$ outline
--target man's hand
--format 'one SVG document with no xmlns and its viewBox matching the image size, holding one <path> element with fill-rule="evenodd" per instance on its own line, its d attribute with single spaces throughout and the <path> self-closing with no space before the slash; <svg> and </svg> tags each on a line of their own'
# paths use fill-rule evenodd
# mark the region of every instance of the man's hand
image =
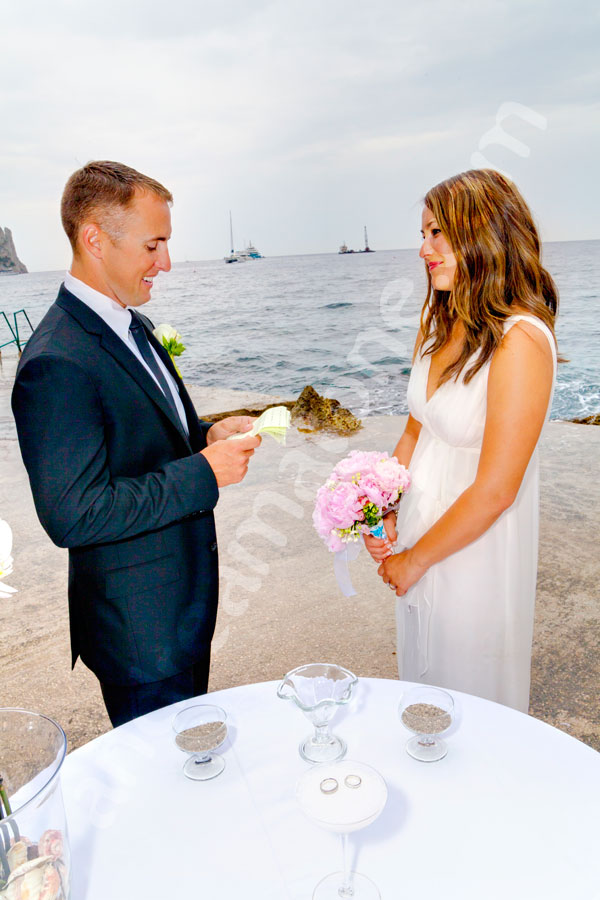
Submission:
<svg viewBox="0 0 600 900">
<path fill-rule="evenodd" d="M 376 538 L 369 534 L 363 535 L 364 541 L 366 548 L 374 560 L 380 563 L 393 553 L 391 545 L 395 543 L 397 539 L 396 524 L 396 512 L 390 512 L 383 519 L 385 529 L 387 536 L 387 541 L 382 539 Z"/>
<path fill-rule="evenodd" d="M 258 436 L 250 437 L 234 441 L 220 440 L 214 441 L 201 452 L 206 458 L 214 473 L 219 487 L 241 482 L 246 475 L 250 458 L 253 454 L 256 447 L 260 445 L 262 439 Z M 230 419 L 244 419 L 250 417 L 230 417 Z M 228 422 L 227 418 L 223 422 Z"/>
<path fill-rule="evenodd" d="M 243 433 L 251 430 L 257 417 L 247 416 L 229 416 L 213 424 L 207 433 L 207 444 L 210 445 L 219 440 L 225 440 L 231 435 L 235 433 Z"/>
</svg>

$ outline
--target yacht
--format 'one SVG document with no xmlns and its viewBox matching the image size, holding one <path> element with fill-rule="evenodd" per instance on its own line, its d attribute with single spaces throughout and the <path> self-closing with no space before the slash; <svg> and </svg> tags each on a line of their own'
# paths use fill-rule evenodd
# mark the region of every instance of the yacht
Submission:
<svg viewBox="0 0 600 900">
<path fill-rule="evenodd" d="M 247 259 L 260 259 L 265 258 L 250 241 L 244 250 L 239 252 L 239 256 L 241 256 Z"/>
</svg>

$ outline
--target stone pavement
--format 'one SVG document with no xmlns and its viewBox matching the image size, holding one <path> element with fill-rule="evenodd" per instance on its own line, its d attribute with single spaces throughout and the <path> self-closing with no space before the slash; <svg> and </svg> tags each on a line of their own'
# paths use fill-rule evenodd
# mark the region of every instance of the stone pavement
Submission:
<svg viewBox="0 0 600 900">
<path fill-rule="evenodd" d="M 277 678 L 298 664 L 313 661 L 337 661 L 363 676 L 397 678 L 393 597 L 377 577 L 375 566 L 363 552 L 351 569 L 357 595 L 349 599 L 340 596 L 333 574 L 332 560 L 311 526 L 314 493 L 338 459 L 351 449 L 392 449 L 404 423 L 400 416 L 366 418 L 363 429 L 348 439 L 302 434 L 292 428 L 285 448 L 266 437 L 252 460 L 245 483 L 223 489 L 216 513 L 220 553 L 221 597 L 210 684 L 211 690 Z M 541 540 L 532 676 L 531 713 L 600 749 L 600 715 L 597 702 L 600 666 L 600 604 L 598 600 L 598 552 L 600 428 L 553 422 L 542 440 Z M 13 366 L 6 359 L 0 375 L 0 514 L 14 530 L 14 572 L 6 581 L 20 590 L 15 599 L 0 601 L 0 705 L 32 708 L 56 718 L 66 730 L 72 749 L 110 728 L 95 677 L 80 663 L 70 672 L 67 607 L 67 552 L 53 546 L 37 521 L 10 414 L 9 401 Z M 258 394 L 190 387 L 200 415 L 262 403 L 274 398 Z"/>
</svg>

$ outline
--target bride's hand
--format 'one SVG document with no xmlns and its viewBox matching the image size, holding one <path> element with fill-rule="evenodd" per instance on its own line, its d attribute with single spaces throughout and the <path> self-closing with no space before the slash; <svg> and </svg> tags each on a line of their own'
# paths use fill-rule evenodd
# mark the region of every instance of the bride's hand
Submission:
<svg viewBox="0 0 600 900">
<path fill-rule="evenodd" d="M 408 549 L 383 560 L 377 572 L 386 584 L 399 596 L 403 596 L 427 571 L 427 567 L 420 565 L 414 558 L 412 549 Z"/>
<path fill-rule="evenodd" d="M 397 540 L 396 523 L 396 514 L 392 511 L 384 517 L 383 521 L 388 540 L 378 539 L 369 534 L 363 536 L 366 548 L 374 560 L 380 563 L 392 554 L 393 550 L 391 546 Z"/>
</svg>

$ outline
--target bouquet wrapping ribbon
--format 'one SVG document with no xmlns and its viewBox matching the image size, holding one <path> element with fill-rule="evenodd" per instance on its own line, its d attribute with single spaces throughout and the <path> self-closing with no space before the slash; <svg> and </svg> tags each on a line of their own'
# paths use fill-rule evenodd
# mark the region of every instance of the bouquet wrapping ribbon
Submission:
<svg viewBox="0 0 600 900">
<path fill-rule="evenodd" d="M 354 561 L 358 556 L 363 545 L 363 540 L 359 540 L 347 543 L 342 550 L 335 552 L 334 557 L 334 571 L 339 588 L 346 597 L 354 596 L 356 592 L 353 587 L 349 569 L 349 563 Z M 389 541 L 382 517 L 382 519 L 370 529 L 369 533 L 376 538 Z M 397 503 L 383 511 L 384 516 L 391 512 L 398 511 L 400 500 Z"/>
<path fill-rule="evenodd" d="M 334 557 L 334 571 L 339 588 L 346 597 L 350 597 L 357 594 L 353 587 L 349 569 L 349 563 L 355 560 L 360 552 L 363 543 L 361 539 L 356 541 L 346 544 L 342 550 L 335 552 Z"/>
</svg>

